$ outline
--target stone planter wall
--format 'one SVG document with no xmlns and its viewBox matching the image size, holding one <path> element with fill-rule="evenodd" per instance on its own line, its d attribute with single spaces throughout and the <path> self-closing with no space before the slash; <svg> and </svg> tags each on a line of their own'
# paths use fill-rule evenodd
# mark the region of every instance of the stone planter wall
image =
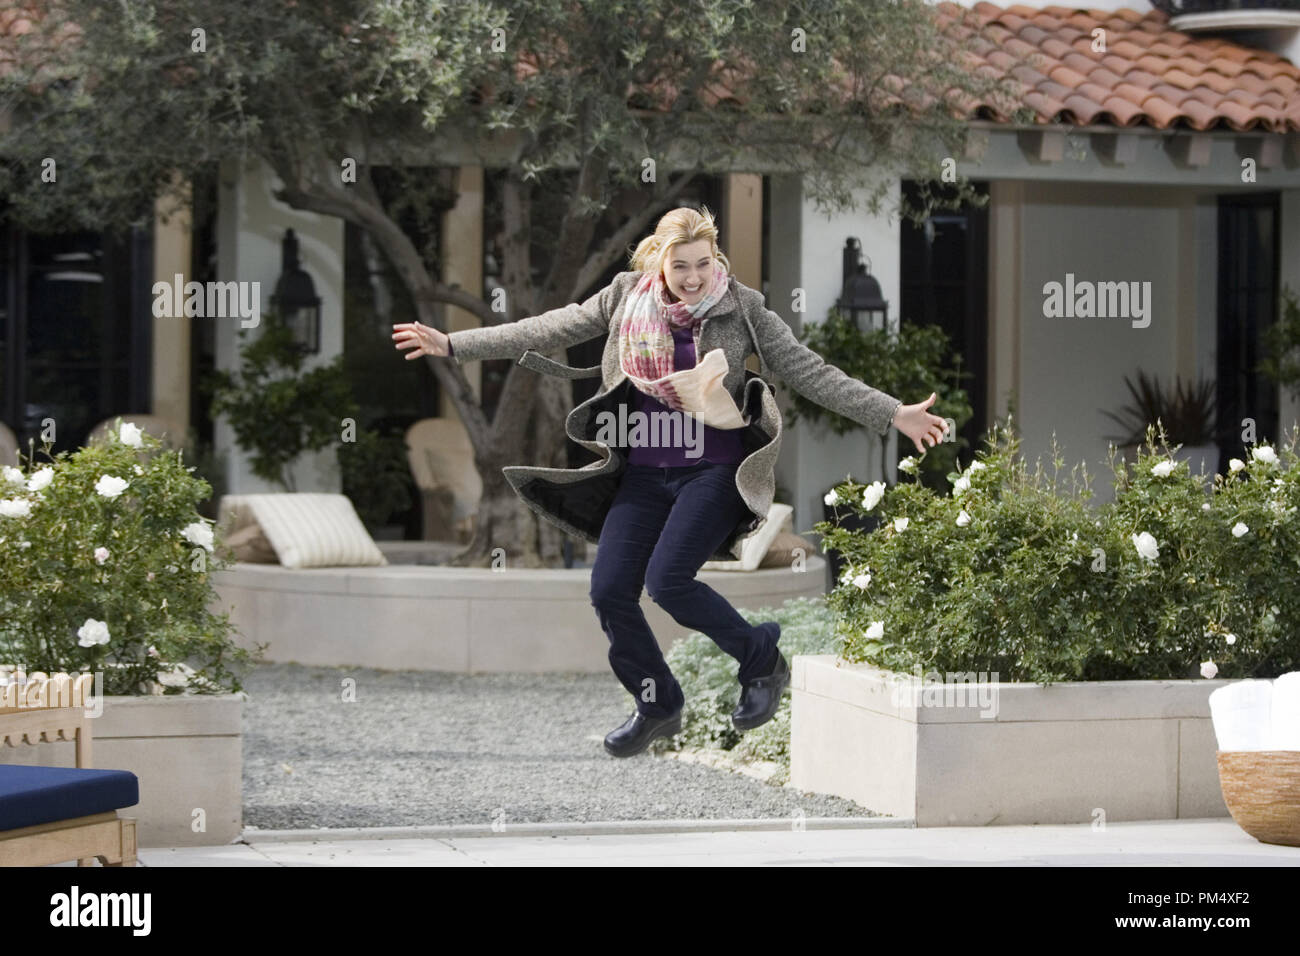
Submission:
<svg viewBox="0 0 1300 956">
<path fill-rule="evenodd" d="M 139 847 L 166 847 L 229 844 L 242 832 L 242 697 L 234 694 L 149 697 L 105 696 L 102 714 L 90 721 L 92 738 L 91 765 L 97 769 L 127 770 L 139 777 L 140 803 L 120 811 L 119 815 L 136 818 Z M 75 767 L 74 743 L 59 742 L 0 749 L 0 763 Z M 203 810 L 205 830 L 195 832 L 196 809 Z"/>
<path fill-rule="evenodd" d="M 1227 680 L 1184 680 L 1043 684 L 987 683 L 962 699 L 954 693 L 938 703 L 897 691 L 889 673 L 863 665 L 840 664 L 833 655 L 797 656 L 792 661 L 791 783 L 799 789 L 847 797 L 877 812 L 915 819 L 917 826 L 1062 823 L 1216 817 L 1228 815 L 1219 787 L 1216 744 L 1208 704 L 1209 693 Z"/>
<path fill-rule="evenodd" d="M 499 672 L 569 672 L 608 673 L 608 642 L 590 602 L 591 569 L 482 569 L 392 564 L 380 567 L 287 569 L 280 565 L 241 563 L 214 572 L 214 612 L 229 611 L 241 646 L 267 643 L 266 660 L 318 666 L 427 670 L 468 673 Z M 789 598 L 825 594 L 825 560 L 809 554 L 803 572 L 784 567 L 742 572 L 703 570 L 697 576 L 739 608 L 777 607 Z M 663 651 L 689 632 L 643 592 L 641 605 Z"/>
</svg>

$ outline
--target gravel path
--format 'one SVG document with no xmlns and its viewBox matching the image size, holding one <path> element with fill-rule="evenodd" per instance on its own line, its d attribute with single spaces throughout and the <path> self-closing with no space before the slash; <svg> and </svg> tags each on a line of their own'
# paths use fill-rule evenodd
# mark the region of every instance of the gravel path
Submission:
<svg viewBox="0 0 1300 956">
<path fill-rule="evenodd" d="M 630 715 L 633 701 L 611 674 L 471 675 L 272 664 L 256 667 L 245 683 L 243 762 L 244 824 L 262 829 L 434 825 L 651 819 L 786 818 L 801 810 L 807 816 L 874 816 L 852 801 L 775 786 L 721 769 L 643 754 L 620 760 L 604 753 L 602 738 Z M 355 702 L 344 702 L 344 680 L 355 680 Z"/>
</svg>

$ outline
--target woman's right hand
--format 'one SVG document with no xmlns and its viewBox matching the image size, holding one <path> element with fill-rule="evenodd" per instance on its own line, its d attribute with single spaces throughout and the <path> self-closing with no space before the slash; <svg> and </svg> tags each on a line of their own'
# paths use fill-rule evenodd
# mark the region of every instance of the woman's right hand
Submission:
<svg viewBox="0 0 1300 956">
<path fill-rule="evenodd" d="M 449 355 L 449 337 L 442 332 L 416 321 L 411 323 L 393 324 L 393 338 L 397 349 L 413 349 L 405 357 L 408 361 L 422 355 L 445 356 Z"/>
</svg>

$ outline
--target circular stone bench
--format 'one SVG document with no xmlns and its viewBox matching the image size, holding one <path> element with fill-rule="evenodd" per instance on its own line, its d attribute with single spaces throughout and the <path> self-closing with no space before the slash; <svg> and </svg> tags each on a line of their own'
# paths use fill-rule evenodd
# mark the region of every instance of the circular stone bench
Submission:
<svg viewBox="0 0 1300 956">
<path fill-rule="evenodd" d="M 266 660 L 314 665 L 464 672 L 608 672 L 608 642 L 590 602 L 590 568 L 498 570 L 405 564 L 370 567 L 287 569 L 277 565 L 238 562 L 212 573 L 219 601 L 212 605 L 213 612 L 229 611 L 241 647 L 266 642 Z M 788 598 L 824 595 L 827 569 L 823 557 L 809 555 L 801 572 L 786 566 L 743 572 L 702 570 L 697 577 L 740 609 L 778 606 Z M 641 604 L 663 651 L 688 632 L 643 592 Z"/>
</svg>

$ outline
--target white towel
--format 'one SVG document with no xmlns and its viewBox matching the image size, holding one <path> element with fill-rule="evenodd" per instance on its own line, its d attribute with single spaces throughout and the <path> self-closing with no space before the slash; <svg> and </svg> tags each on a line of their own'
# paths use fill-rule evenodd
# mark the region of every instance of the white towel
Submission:
<svg viewBox="0 0 1300 956">
<path fill-rule="evenodd" d="M 1300 751 L 1300 672 L 1290 672 L 1280 676 L 1273 681 L 1271 705 L 1271 729 L 1269 749 L 1274 750 Z"/>
<path fill-rule="evenodd" d="M 1214 729 L 1219 751 L 1258 751 L 1271 749 L 1271 706 L 1273 686 L 1270 681 L 1247 679 L 1222 686 L 1208 695 Z"/>
</svg>

